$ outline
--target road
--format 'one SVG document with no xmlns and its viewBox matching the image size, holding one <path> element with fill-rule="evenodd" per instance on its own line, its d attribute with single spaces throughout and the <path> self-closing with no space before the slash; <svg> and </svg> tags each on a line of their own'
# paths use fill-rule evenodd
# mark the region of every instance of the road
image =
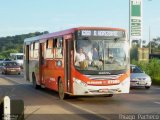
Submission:
<svg viewBox="0 0 160 120">
<path fill-rule="evenodd" d="M 24 75 L 17 76 L 19 75 L 7 75 L 9 76 L 0 75 L 0 98 L 3 98 L 3 96 L 7 95 L 11 97 L 11 99 L 21 99 L 24 101 L 25 107 L 25 118 L 28 120 L 45 120 L 43 119 L 50 120 L 63 120 L 104 120 L 109 119 L 107 120 L 112 120 L 123 119 L 119 116 L 122 114 L 146 114 L 150 113 L 155 114 L 159 114 L 159 118 L 160 116 L 160 86 L 153 86 L 148 90 L 147 90 L 143 88 L 132 89 L 129 94 L 125 94 L 115 95 L 112 97 L 72 97 L 66 100 L 59 100 L 58 95 L 58 93 L 47 89 L 36 90 L 32 87 L 31 83 L 24 81 L 23 76 Z"/>
</svg>

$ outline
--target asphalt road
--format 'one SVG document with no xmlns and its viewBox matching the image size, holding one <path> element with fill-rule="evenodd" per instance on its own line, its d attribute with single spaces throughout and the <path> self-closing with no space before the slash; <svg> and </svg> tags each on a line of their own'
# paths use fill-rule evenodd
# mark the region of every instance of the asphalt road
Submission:
<svg viewBox="0 0 160 120">
<path fill-rule="evenodd" d="M 25 81 L 24 82 L 23 75 L 17 76 L 19 75 L 11 75 L 3 76 L 5 75 L 0 75 L 0 98 L 2 98 L 7 95 L 11 97 L 11 99 L 21 99 L 24 101 L 25 107 L 25 116 L 26 120 L 106 120 L 104 119 L 113 120 L 118 120 L 117 119 L 121 120 L 125 119 L 123 115 L 129 114 L 133 115 L 138 114 L 159 114 L 159 119 L 160 117 L 160 86 L 152 86 L 148 91 L 144 88 L 140 88 L 132 89 L 129 94 L 125 94 L 115 95 L 112 97 L 72 97 L 66 100 L 59 100 L 58 95 L 58 93 L 47 89 L 35 90 L 30 83 L 29 83 Z"/>
</svg>

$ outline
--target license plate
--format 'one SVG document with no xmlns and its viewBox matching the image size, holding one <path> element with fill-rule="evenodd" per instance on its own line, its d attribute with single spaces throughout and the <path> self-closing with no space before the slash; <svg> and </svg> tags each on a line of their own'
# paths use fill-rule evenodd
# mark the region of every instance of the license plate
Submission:
<svg viewBox="0 0 160 120">
<path fill-rule="evenodd" d="M 145 83 L 145 81 L 139 81 L 140 86 L 141 85 L 144 85 Z"/>
<path fill-rule="evenodd" d="M 104 93 L 108 93 L 108 89 L 103 89 L 99 90 L 99 92 Z"/>
<path fill-rule="evenodd" d="M 11 72 L 14 72 L 16 70 L 11 70 Z"/>
</svg>

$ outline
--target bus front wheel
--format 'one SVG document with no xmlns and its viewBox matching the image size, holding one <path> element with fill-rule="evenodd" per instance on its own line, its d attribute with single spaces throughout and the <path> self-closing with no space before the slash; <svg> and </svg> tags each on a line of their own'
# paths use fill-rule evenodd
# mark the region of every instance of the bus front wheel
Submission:
<svg viewBox="0 0 160 120">
<path fill-rule="evenodd" d="M 113 94 L 109 94 L 108 97 L 113 97 Z"/>
<path fill-rule="evenodd" d="M 105 95 L 105 97 L 113 97 L 113 94 L 107 94 L 109 95 Z"/>
</svg>

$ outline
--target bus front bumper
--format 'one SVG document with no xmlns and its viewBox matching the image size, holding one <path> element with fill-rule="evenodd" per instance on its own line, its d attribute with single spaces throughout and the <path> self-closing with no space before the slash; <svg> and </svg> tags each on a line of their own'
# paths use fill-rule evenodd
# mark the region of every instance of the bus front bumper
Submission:
<svg viewBox="0 0 160 120">
<path fill-rule="evenodd" d="M 99 95 L 112 94 L 127 93 L 129 93 L 130 85 L 130 80 L 131 79 L 127 78 L 121 83 L 117 85 L 103 86 L 98 86 L 88 85 L 80 80 L 79 80 L 75 78 L 74 77 L 73 89 L 74 93 L 73 91 L 73 95 Z"/>
</svg>

